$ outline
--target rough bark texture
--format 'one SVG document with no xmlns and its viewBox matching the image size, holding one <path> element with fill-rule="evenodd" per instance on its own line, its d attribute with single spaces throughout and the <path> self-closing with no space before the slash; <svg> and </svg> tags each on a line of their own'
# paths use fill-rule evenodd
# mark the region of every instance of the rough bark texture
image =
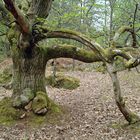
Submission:
<svg viewBox="0 0 140 140">
<path fill-rule="evenodd" d="M 51 8 L 52 2 L 54 0 L 32 0 L 30 8 L 28 12 L 28 15 L 33 15 L 35 19 L 35 16 L 42 18 L 46 18 L 49 14 Z"/>
<path fill-rule="evenodd" d="M 26 49 L 25 51 L 17 52 L 20 54 L 13 56 L 13 82 L 14 86 L 13 88 L 14 94 L 22 94 L 22 92 L 25 88 L 29 88 L 33 90 L 35 91 L 33 92 L 41 91 L 45 91 L 44 79 L 45 69 L 46 61 L 45 63 L 44 58 L 42 54 L 39 49 L 34 49 L 36 50 L 32 50 L 32 52 L 26 52 Z"/>
</svg>

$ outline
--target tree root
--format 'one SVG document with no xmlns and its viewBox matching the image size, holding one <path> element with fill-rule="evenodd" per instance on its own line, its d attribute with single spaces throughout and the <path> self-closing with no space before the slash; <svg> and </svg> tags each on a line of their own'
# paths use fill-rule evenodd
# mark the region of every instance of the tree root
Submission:
<svg viewBox="0 0 140 140">
<path fill-rule="evenodd" d="M 15 108 L 22 109 L 20 108 L 24 109 L 29 112 L 29 111 L 33 111 L 34 114 L 40 115 L 44 115 L 50 110 L 52 110 L 54 112 L 60 112 L 60 108 L 50 99 L 49 98 L 47 94 L 47 93 L 40 91 L 39 91 L 35 94 L 29 89 L 25 89 L 24 91 L 23 89 L 23 94 L 17 97 L 13 100 L 13 107 Z"/>
</svg>

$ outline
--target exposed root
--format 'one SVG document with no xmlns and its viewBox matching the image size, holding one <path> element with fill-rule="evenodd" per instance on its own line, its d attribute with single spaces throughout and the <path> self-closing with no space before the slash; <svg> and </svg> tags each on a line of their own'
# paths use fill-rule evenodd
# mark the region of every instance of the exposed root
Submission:
<svg viewBox="0 0 140 140">
<path fill-rule="evenodd" d="M 13 107 L 18 108 L 22 108 L 26 106 L 31 100 L 34 100 L 32 99 L 36 96 L 35 95 L 31 89 L 27 88 L 23 90 L 23 94 L 21 94 L 21 95 L 16 97 L 13 102 Z"/>
<path fill-rule="evenodd" d="M 49 111 L 56 112 L 57 113 L 61 112 L 60 108 L 58 107 L 60 106 L 58 106 L 50 99 L 49 98 L 47 94 L 48 93 L 45 93 L 40 91 L 36 93 L 36 97 L 33 99 L 32 108 L 34 113 L 40 115 L 44 115 Z"/>
</svg>

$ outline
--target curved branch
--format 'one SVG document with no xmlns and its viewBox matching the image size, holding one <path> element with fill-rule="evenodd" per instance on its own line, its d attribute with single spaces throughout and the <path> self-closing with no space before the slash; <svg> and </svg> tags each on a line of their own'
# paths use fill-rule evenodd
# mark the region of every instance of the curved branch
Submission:
<svg viewBox="0 0 140 140">
<path fill-rule="evenodd" d="M 43 48 L 44 53 L 45 51 L 46 60 L 57 58 L 63 57 L 66 58 L 72 58 L 83 62 L 90 63 L 100 61 L 102 61 L 100 57 L 99 58 L 98 54 L 94 53 L 95 52 L 85 50 L 81 48 L 76 47 L 71 45 L 53 45 L 55 46 Z"/>
<path fill-rule="evenodd" d="M 48 61 L 50 59 L 61 58 L 59 57 L 67 58 L 71 58 L 76 59 L 83 62 L 90 63 L 99 61 L 103 61 L 104 62 L 98 54 L 98 53 L 92 51 L 88 51 L 84 49 L 76 47 L 77 46 L 70 45 L 66 45 L 66 44 L 64 45 L 55 45 L 51 47 L 49 47 L 43 48 L 43 52 L 45 52 L 46 61 Z M 112 61 L 114 60 L 114 57 L 119 56 L 120 56 L 125 59 L 127 60 L 125 64 L 125 67 L 128 68 L 136 67 L 139 63 L 140 65 L 140 59 L 137 59 L 130 55 L 130 53 L 123 51 L 125 50 L 114 49 L 112 50 L 107 49 L 103 50 L 106 52 L 106 58 Z"/>
<path fill-rule="evenodd" d="M 116 44 L 116 43 L 121 35 L 122 34 L 125 32 L 130 32 L 130 33 L 132 36 L 133 41 L 132 45 L 135 49 L 136 48 L 136 44 L 137 40 L 136 42 L 136 36 L 135 32 L 134 32 L 132 27 L 128 26 L 122 26 L 122 28 L 121 26 L 115 34 L 113 38 L 113 43 L 112 43 L 114 47 Z"/>
<path fill-rule="evenodd" d="M 128 61 L 125 62 L 125 67 L 128 68 L 132 68 L 138 66 L 140 63 L 140 58 L 135 58 L 129 53 L 135 50 L 136 52 L 136 49 L 132 48 L 125 48 L 121 49 L 113 49 L 109 52 L 111 57 L 109 58 L 113 58 L 117 56 L 120 56 Z M 138 52 L 138 49 L 137 50 Z"/>
<path fill-rule="evenodd" d="M 19 8 L 14 4 L 13 0 L 3 0 L 5 4 L 5 6 L 9 12 L 13 15 L 16 20 L 16 21 L 19 25 L 21 29 L 22 34 L 23 33 L 25 33 L 29 34 L 30 28 L 29 24 L 27 20 L 24 15 L 20 12 Z"/>
<path fill-rule="evenodd" d="M 99 57 L 101 61 L 109 63 L 112 62 L 114 57 L 116 56 L 120 56 L 128 60 L 126 64 L 126 67 L 134 67 L 140 64 L 140 60 L 135 58 L 128 53 L 122 50 L 116 49 L 105 49 L 102 47 L 97 43 L 93 40 L 88 38 L 82 34 L 80 33 L 68 30 L 61 30 L 51 31 L 46 28 L 41 26 L 42 27 L 37 26 L 37 27 L 40 32 L 39 32 L 40 37 L 38 41 L 43 40 L 41 39 L 52 38 L 60 38 L 73 39 L 80 42 L 81 43 L 88 47 Z M 130 30 L 130 26 L 129 28 L 123 28 L 118 31 L 118 37 L 116 37 L 117 40 L 120 35 L 120 34 L 126 31 Z"/>
<path fill-rule="evenodd" d="M 127 60 L 133 59 L 133 57 L 128 53 L 123 50 L 119 49 L 113 49 L 112 52 L 113 57 L 120 56 Z"/>
<path fill-rule="evenodd" d="M 121 26 L 115 34 L 113 38 L 113 42 L 116 43 L 118 40 L 121 34 L 127 31 L 129 31 L 133 29 L 129 26 L 122 26 L 122 28 Z"/>
<path fill-rule="evenodd" d="M 106 58 L 105 53 L 103 47 L 99 46 L 101 45 L 99 44 L 93 40 L 89 38 L 88 38 L 84 35 L 80 33 L 74 31 L 68 30 L 61 30 L 51 31 L 44 27 L 39 27 L 38 31 L 39 30 L 41 30 L 41 38 L 38 40 L 41 41 L 42 39 L 51 38 L 61 38 L 72 39 L 77 41 L 83 44 L 88 47 L 99 55 L 102 60 L 103 61 L 109 62 L 107 61 L 110 61 Z"/>
</svg>

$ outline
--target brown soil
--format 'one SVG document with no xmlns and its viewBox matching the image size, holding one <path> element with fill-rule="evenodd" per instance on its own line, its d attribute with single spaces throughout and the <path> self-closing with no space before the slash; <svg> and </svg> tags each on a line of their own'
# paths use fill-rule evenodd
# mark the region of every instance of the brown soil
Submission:
<svg viewBox="0 0 140 140">
<path fill-rule="evenodd" d="M 32 140 L 140 140 L 140 128 L 135 128 L 127 126 L 127 122 L 126 122 L 116 106 L 113 97 L 113 93 L 112 86 L 110 78 L 107 74 L 103 74 L 95 72 L 67 72 L 68 75 L 73 76 L 80 79 L 81 83 L 80 87 L 74 90 L 69 90 L 59 89 L 48 87 L 49 96 L 56 102 L 61 105 L 67 110 L 63 116 L 59 119 L 59 123 L 55 124 L 48 123 L 43 125 L 38 128 L 32 128 L 25 125 L 21 123 L 10 127 L 2 126 L 0 128 L 0 140 L 23 140 L 27 139 Z M 134 70 L 130 72 L 126 71 L 119 73 L 119 77 L 121 81 L 122 92 L 127 104 L 133 111 L 140 112 L 140 95 L 139 97 L 140 89 L 140 75 Z M 3 95 L 3 90 L 0 91 L 0 96 L 9 96 L 9 93 Z"/>
</svg>

